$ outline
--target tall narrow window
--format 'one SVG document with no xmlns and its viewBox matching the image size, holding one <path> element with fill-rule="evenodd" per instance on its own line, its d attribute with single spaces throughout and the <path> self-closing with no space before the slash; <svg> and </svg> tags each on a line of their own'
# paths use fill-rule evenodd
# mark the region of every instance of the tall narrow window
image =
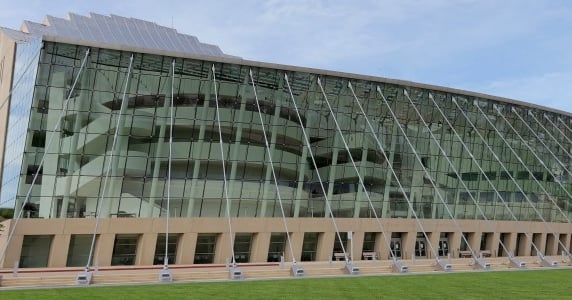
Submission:
<svg viewBox="0 0 572 300">
<path fill-rule="evenodd" d="M 316 259 L 316 255 L 318 244 L 319 233 L 315 232 L 305 232 L 304 235 L 303 245 L 302 248 L 301 261 L 315 261 Z"/>
<path fill-rule="evenodd" d="M 153 264 L 156 265 L 160 264 L 164 264 L 165 252 L 165 234 L 159 234 L 157 237 L 155 252 L 154 260 Z M 169 234 L 168 239 L 167 255 L 169 264 L 175 264 L 179 234 Z"/>
<path fill-rule="evenodd" d="M 269 248 L 267 260 L 269 262 L 279 262 L 282 255 L 283 256 L 284 255 L 285 247 L 287 238 L 286 233 L 272 233 L 271 235 Z"/>
<path fill-rule="evenodd" d="M 216 241 L 219 234 L 213 233 L 199 233 L 197 239 L 195 250 L 194 264 L 209 264 L 214 262 L 214 258 L 216 247 Z"/>
<path fill-rule="evenodd" d="M 133 234 L 117 234 L 115 240 L 111 264 L 112 266 L 117 265 L 134 265 L 136 256 L 137 246 L 139 238 L 139 235 Z"/>
<path fill-rule="evenodd" d="M 236 233 L 234 241 L 234 248 L 235 258 L 236 262 L 243 263 L 249 262 L 250 260 L 251 242 L 252 244 L 253 234 L 251 233 Z"/>
<path fill-rule="evenodd" d="M 70 239 L 67 261 L 66 266 L 71 267 L 84 266 L 88 259 L 92 238 L 92 234 L 82 234 L 78 235 L 72 235 Z"/>
</svg>

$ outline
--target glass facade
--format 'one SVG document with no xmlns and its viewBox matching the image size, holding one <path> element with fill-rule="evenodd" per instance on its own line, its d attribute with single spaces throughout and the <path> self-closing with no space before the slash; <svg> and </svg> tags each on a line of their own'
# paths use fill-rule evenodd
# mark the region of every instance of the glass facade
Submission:
<svg viewBox="0 0 572 300">
<path fill-rule="evenodd" d="M 18 194 L 26 193 L 24 183 L 20 183 L 20 189 L 18 189 L 19 185 L 20 174 L 24 171 L 28 174 L 28 169 L 23 162 L 24 152 L 32 150 L 33 145 L 26 144 L 26 138 L 33 99 L 37 90 L 33 87 L 36 81 L 38 62 L 42 45 L 42 41 L 38 39 L 28 43 L 17 44 L 13 77 L 14 81 L 12 87 L 9 111 L 8 128 L 6 136 L 3 168 L 2 171 L 2 180 L 0 206 L 13 205 L 17 195 Z M 38 211 L 39 203 L 36 198 L 35 201 L 31 201 L 23 210 L 26 212 L 25 217 L 38 217 Z M 2 60 L 2 69 L 4 69 L 5 60 Z M 5 101 L 2 106 L 6 105 Z"/>
<path fill-rule="evenodd" d="M 34 175 L 38 173 L 27 208 L 35 210 L 27 216 L 49 218 L 94 216 L 98 201 L 102 201 L 101 217 L 160 217 L 167 212 L 166 192 L 170 124 L 169 108 L 173 94 L 174 111 L 170 211 L 171 217 L 213 217 L 226 216 L 216 103 L 220 107 L 220 123 L 232 217 L 282 217 L 279 205 L 249 72 L 252 71 L 286 217 L 328 217 L 327 199 L 335 217 L 373 217 L 412 218 L 407 198 L 419 218 L 564 221 L 571 216 L 570 193 L 571 132 L 569 117 L 519 105 L 396 84 L 215 62 L 134 53 L 132 67 L 129 71 L 131 53 L 92 48 L 83 71 L 79 72 L 87 48 L 79 46 L 44 42 L 37 70 L 31 103 L 19 102 L 11 108 L 23 117 L 17 120 L 11 113 L 11 121 L 22 123 L 19 132 L 14 124 L 9 131 L 13 140 L 6 156 L 4 186 L 12 179 L 10 163 L 21 164 L 17 197 L 21 204 L 30 188 Z M 10 192 L 4 188 L 1 201 L 6 202 Z M 216 79 L 218 93 L 215 98 L 213 74 Z M 113 150 L 112 145 L 117 130 L 117 139 Z M 105 178 L 109 181 L 103 192 Z M 304 134 L 308 137 L 310 152 Z"/>
</svg>

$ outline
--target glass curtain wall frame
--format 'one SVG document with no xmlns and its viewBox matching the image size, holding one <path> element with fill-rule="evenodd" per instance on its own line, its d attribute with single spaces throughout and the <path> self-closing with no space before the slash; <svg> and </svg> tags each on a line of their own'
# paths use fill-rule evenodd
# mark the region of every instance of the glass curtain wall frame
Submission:
<svg viewBox="0 0 572 300">
<path fill-rule="evenodd" d="M 318 74 L 215 62 L 221 112 L 222 133 L 233 217 L 281 217 L 273 180 L 267 163 L 264 141 L 252 90 L 248 80 L 248 69 L 253 72 L 287 217 L 325 217 L 325 196 L 330 199 L 334 216 L 372 218 L 372 213 L 348 156 L 356 161 L 377 214 L 383 217 L 408 218 L 412 215 L 397 182 L 402 183 L 418 215 L 423 218 L 449 218 L 414 156 L 376 92 L 379 87 L 404 127 L 424 165 L 430 172 L 457 219 L 476 219 L 481 218 L 458 180 L 464 180 L 489 219 L 504 220 L 509 215 L 469 156 L 444 123 L 440 114 L 427 97 L 431 93 L 495 186 L 510 203 L 510 207 L 521 220 L 536 220 L 530 208 L 507 175 L 500 171 L 494 157 L 498 156 L 530 197 L 541 203 L 543 215 L 554 215 L 555 208 L 546 202 L 520 164 L 503 146 L 502 142 L 471 106 L 477 99 L 493 119 L 495 115 L 491 105 L 516 106 L 489 100 L 396 84 L 323 75 L 319 75 L 350 149 L 349 155 L 341 142 L 317 83 Z M 94 213 L 102 183 L 103 167 L 111 152 L 110 146 L 114 132 L 118 130 L 118 142 L 114 154 L 118 162 L 112 171 L 103 217 L 159 217 L 166 210 L 165 189 L 168 158 L 167 148 L 169 127 L 168 113 L 171 79 L 169 68 L 173 57 L 135 53 L 132 76 L 127 91 L 127 110 L 120 112 L 120 105 L 130 53 L 106 49 L 93 48 L 86 69 L 68 106 L 59 133 L 51 132 L 71 80 L 77 73 L 85 47 L 46 42 L 40 58 L 19 178 L 18 196 L 26 195 L 25 179 L 46 150 L 41 147 L 51 135 L 56 134 L 57 146 L 47 151 L 51 158 L 42 169 L 42 180 L 33 190 L 31 203 L 39 203 L 37 216 L 48 218 L 61 217 L 91 217 Z M 171 217 L 220 217 L 225 215 L 222 186 L 222 172 L 211 75 L 212 61 L 176 58 L 174 88 L 175 100 L 171 200 Z M 544 170 L 501 122 L 495 119 L 500 130 L 507 135 L 525 162 L 529 162 L 546 188 L 569 215 L 572 208 L 555 180 L 569 186 L 569 178 L 559 173 Z M 448 152 L 461 178 L 457 177 L 436 147 L 402 92 L 405 87 L 442 147 Z M 287 72 L 294 97 L 301 111 L 303 127 L 307 130 L 318 167 L 314 169 L 303 141 L 302 131 L 283 77 Z M 350 80 L 386 152 L 387 160 L 382 155 L 347 85 Z M 494 150 L 494 155 L 486 148 L 451 102 L 452 96 L 460 100 L 465 111 Z M 521 124 L 519 129 L 531 143 L 535 139 Z M 327 195 L 322 194 L 317 173 L 324 179 Z M 551 162 L 548 151 L 537 147 L 541 156 Z M 119 113 L 124 113 L 119 129 L 114 126 Z M 568 140 L 562 140 L 564 147 L 572 148 Z M 570 162 L 563 152 L 558 159 Z M 390 166 L 396 170 L 397 179 L 391 174 Z"/>
<path fill-rule="evenodd" d="M 21 170 L 25 168 L 23 161 L 25 157 L 24 150 L 27 144 L 26 135 L 27 128 L 29 127 L 29 121 L 33 99 L 37 96 L 34 91 L 34 87 L 36 80 L 40 80 L 40 76 L 38 76 L 38 63 L 42 46 L 41 38 L 29 42 L 17 44 L 14 63 L 13 80 L 10 97 L 0 101 L 11 101 L 8 103 L 2 103 L 2 106 L 7 105 L 9 109 L 3 161 L 1 176 L 2 181 L 0 191 L 0 206 L 12 206 L 19 207 L 22 203 L 21 197 L 18 197 L 18 187 L 21 182 L 20 177 Z M 27 208 L 29 208 L 24 216 L 37 216 L 39 204 L 33 200 Z M 15 214 L 20 213 L 17 210 Z"/>
</svg>

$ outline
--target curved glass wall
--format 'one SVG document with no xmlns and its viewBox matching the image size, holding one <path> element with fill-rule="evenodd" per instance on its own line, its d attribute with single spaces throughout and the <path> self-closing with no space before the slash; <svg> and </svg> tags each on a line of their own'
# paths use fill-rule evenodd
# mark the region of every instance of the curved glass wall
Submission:
<svg viewBox="0 0 572 300">
<path fill-rule="evenodd" d="M 130 79 L 126 79 L 131 53 L 102 49 L 92 49 L 85 70 L 79 76 L 79 85 L 70 96 L 70 84 L 78 74 L 86 48 L 56 43 L 45 43 L 40 64 L 21 175 L 19 196 L 24 196 L 29 186 L 25 184 L 29 171 L 45 152 L 47 157 L 30 202 L 40 203 L 39 216 L 46 217 L 93 217 L 99 197 L 103 192 L 102 213 L 104 217 L 157 217 L 165 214 L 171 92 L 174 86 L 174 109 L 171 204 L 170 212 L 173 217 L 218 217 L 226 214 L 212 69 L 214 63 L 232 217 L 281 217 L 249 73 L 252 69 L 286 215 L 290 217 L 326 217 L 325 200 L 330 200 L 334 217 L 374 217 L 350 158 L 355 161 L 378 215 L 389 218 L 408 218 L 412 216 L 404 197 L 406 192 L 420 218 L 449 218 L 445 205 L 460 219 L 483 219 L 472 199 L 485 211 L 488 219 L 511 220 L 513 212 L 520 220 L 562 221 L 571 216 L 570 192 L 570 117 L 527 107 L 441 91 L 389 83 L 235 64 L 176 58 L 174 77 L 171 71 L 173 57 L 135 53 Z M 106 192 L 102 191 L 107 162 L 112 152 L 114 157 Z M 302 125 L 308 134 L 316 167 L 305 143 Z M 110 149 L 115 131 L 119 134 L 115 149 Z M 328 99 L 325 99 L 317 82 L 319 76 Z M 127 104 L 122 107 L 121 101 L 125 87 Z M 365 116 L 358 107 L 356 97 L 364 107 Z M 53 142 L 50 150 L 44 149 L 52 136 Z M 288 74 L 292 96 L 283 74 Z M 67 96 L 71 98 L 65 110 L 62 106 Z M 340 134 L 346 139 L 349 152 L 341 141 Z M 317 174 L 322 178 L 326 195 L 322 190 Z M 441 203 L 434 185 L 446 201 Z M 59 131 L 53 132 L 56 122 L 61 122 Z M 341 128 L 341 133 L 334 125 L 334 116 Z M 300 123 L 292 97 L 300 111 Z M 327 103 L 332 105 L 335 115 L 330 114 Z M 347 86 L 352 83 L 356 98 Z M 382 150 L 373 135 L 380 139 Z M 122 121 L 116 126 L 119 113 Z"/>
</svg>

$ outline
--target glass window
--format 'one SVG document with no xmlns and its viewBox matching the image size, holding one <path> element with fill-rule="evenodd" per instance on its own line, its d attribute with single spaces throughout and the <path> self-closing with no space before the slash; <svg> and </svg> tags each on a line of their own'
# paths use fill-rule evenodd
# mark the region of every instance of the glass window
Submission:
<svg viewBox="0 0 572 300">
<path fill-rule="evenodd" d="M 377 233 L 375 232 L 366 232 L 364 235 L 364 240 L 362 250 L 362 252 L 374 252 L 375 250 L 375 241 Z"/>
<path fill-rule="evenodd" d="M 337 233 L 335 236 L 333 250 L 332 257 L 335 258 L 340 256 L 340 254 L 343 254 L 345 249 L 347 255 L 351 254 L 348 252 L 350 252 L 347 246 L 348 244 L 348 233 L 346 232 L 339 232 L 339 237 Z M 343 243 L 343 248 L 342 246 Z"/>
<path fill-rule="evenodd" d="M 21 253 L 20 258 L 19 267 L 24 268 L 34 268 L 47 267 L 48 263 L 53 235 L 25 235 L 23 241 Z"/>
<path fill-rule="evenodd" d="M 138 242 L 139 240 L 139 235 L 131 234 L 118 234 L 115 238 L 111 264 L 112 266 L 119 265 L 134 265 L 135 263 Z"/>
<path fill-rule="evenodd" d="M 283 257 L 287 240 L 287 234 L 285 233 L 272 233 L 271 235 L 268 254 L 267 262 L 279 262 L 282 255 Z"/>
<path fill-rule="evenodd" d="M 87 263 L 91 245 L 93 237 L 92 235 L 71 235 L 68 253 L 66 266 L 70 267 L 85 266 Z M 94 263 L 92 260 L 92 264 Z"/>
<path fill-rule="evenodd" d="M 319 233 L 315 232 L 305 232 L 304 235 L 303 245 L 302 248 L 301 261 L 315 261 L 316 259 L 316 255 L 318 244 Z"/>
<path fill-rule="evenodd" d="M 216 244 L 217 238 L 219 234 L 213 233 L 199 233 L 197 239 L 195 250 L 194 264 L 209 264 L 214 262 L 214 257 L 216 248 Z"/>
<path fill-rule="evenodd" d="M 154 260 L 153 265 L 159 265 L 164 264 L 165 254 L 165 244 L 166 240 L 165 238 L 165 234 L 159 234 L 157 237 L 156 244 Z M 179 234 L 169 234 L 168 237 L 167 255 L 169 264 L 175 264 L 176 262 L 177 247 L 179 238 Z"/>
<path fill-rule="evenodd" d="M 45 147 L 46 133 L 46 132 L 42 130 L 43 131 L 34 131 L 32 139 L 32 147 L 44 148 Z"/>
<path fill-rule="evenodd" d="M 253 233 L 236 233 L 234 241 L 234 250 L 235 258 L 236 262 L 241 263 L 245 263 L 250 261 L 251 244 L 253 237 Z"/>
</svg>

